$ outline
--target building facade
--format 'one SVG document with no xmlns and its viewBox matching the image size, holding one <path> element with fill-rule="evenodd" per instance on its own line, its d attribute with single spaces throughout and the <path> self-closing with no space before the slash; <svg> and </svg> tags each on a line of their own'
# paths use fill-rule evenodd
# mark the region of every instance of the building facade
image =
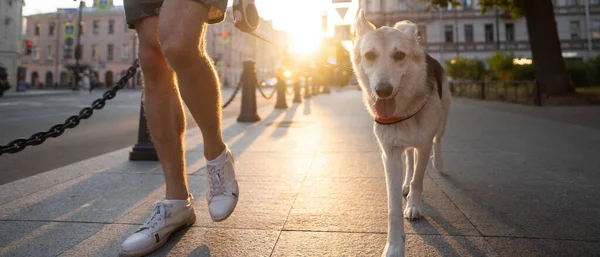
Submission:
<svg viewBox="0 0 600 257">
<path fill-rule="evenodd" d="M 33 42 L 31 54 L 22 56 L 22 65 L 27 68 L 27 83 L 32 87 L 69 87 L 72 82 L 72 70 L 75 64 L 75 53 L 76 37 L 68 36 L 71 31 L 66 31 L 68 25 L 77 23 L 78 9 L 59 9 L 57 12 L 28 16 L 24 40 Z M 93 6 L 83 8 L 81 44 L 82 46 L 80 66 L 95 74 L 100 85 L 108 86 L 113 84 L 122 76 L 137 57 L 137 37 L 135 31 L 127 28 L 123 6 L 112 6 L 107 10 L 98 10 Z M 229 10 L 225 21 L 216 25 L 208 26 L 206 33 L 206 48 L 208 53 L 213 59 L 223 85 L 228 86 L 236 85 L 242 72 L 242 66 L 245 59 L 252 58 L 256 60 L 259 73 L 259 78 L 273 74 L 281 53 L 272 49 L 259 42 L 254 46 L 253 38 L 246 34 L 240 32 L 233 26 L 231 10 Z M 262 21 L 257 32 L 270 38 L 279 37 L 281 33 L 274 30 L 270 22 Z M 141 85 L 142 79 L 140 75 L 138 80 L 137 86 Z"/>
<path fill-rule="evenodd" d="M 22 9 L 24 4 L 23 0 L 0 0 L 0 16 L 2 20 L 0 24 L 0 66 L 5 67 L 9 76 L 9 82 L 12 86 L 12 90 L 16 90 L 17 80 L 17 70 L 20 65 L 22 48 L 22 39 L 21 41 L 23 23 L 22 14 Z"/>
<path fill-rule="evenodd" d="M 508 13 L 489 10 L 481 15 L 478 0 L 461 0 L 461 5 L 452 9 L 451 5 L 447 9 L 431 8 L 428 12 L 425 3 L 415 0 L 361 0 L 361 6 L 367 16 L 376 26 L 393 26 L 397 21 L 410 20 L 418 25 L 421 41 L 431 56 L 441 61 L 452 59 L 457 56 L 473 59 L 485 59 L 498 50 L 514 53 L 515 57 L 522 58 L 531 58 L 531 54 L 525 17 L 512 19 Z M 597 56 L 600 51 L 600 0 L 553 0 L 558 33 L 564 57 L 584 60 Z"/>
</svg>

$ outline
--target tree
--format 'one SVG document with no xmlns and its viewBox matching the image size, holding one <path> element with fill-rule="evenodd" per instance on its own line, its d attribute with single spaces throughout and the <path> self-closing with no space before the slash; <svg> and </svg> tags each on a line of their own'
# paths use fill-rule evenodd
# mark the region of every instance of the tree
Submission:
<svg viewBox="0 0 600 257">
<path fill-rule="evenodd" d="M 482 13 L 493 8 L 510 11 L 514 18 L 522 16 L 526 18 L 535 76 L 540 83 L 545 93 L 549 95 L 560 95 L 574 92 L 574 88 L 570 83 L 569 77 L 565 65 L 559 39 L 552 0 L 480 0 L 479 3 L 482 8 Z M 423 1 L 429 1 L 434 6 L 447 7 L 448 4 L 459 5 L 458 0 L 420 0 Z"/>
</svg>

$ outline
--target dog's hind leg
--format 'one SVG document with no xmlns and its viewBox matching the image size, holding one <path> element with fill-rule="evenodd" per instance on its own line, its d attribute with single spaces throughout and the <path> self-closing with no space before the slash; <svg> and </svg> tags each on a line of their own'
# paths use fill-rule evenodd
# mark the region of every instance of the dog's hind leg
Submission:
<svg viewBox="0 0 600 257">
<path fill-rule="evenodd" d="M 404 151 L 403 155 L 404 171 L 404 179 L 402 188 L 403 196 L 407 196 L 409 194 L 410 188 L 410 183 L 412 179 L 414 173 L 414 169 L 416 161 L 415 154 L 414 155 L 415 149 L 413 148 L 409 148 Z"/>
<path fill-rule="evenodd" d="M 441 133 L 436 136 L 433 141 L 433 155 L 431 156 L 433 165 L 436 171 L 440 173 L 443 173 L 443 160 L 441 152 L 443 131 Z"/>
<path fill-rule="evenodd" d="M 410 191 L 408 197 L 407 196 L 408 202 L 406 208 L 404 212 L 404 216 L 409 220 L 419 219 L 422 215 L 422 210 L 421 208 L 422 204 L 421 200 L 423 188 L 423 181 L 427 164 L 429 160 L 429 156 L 432 148 L 432 144 L 429 144 L 417 147 L 415 152 L 417 161 L 415 164 L 415 171 L 410 186 Z"/>
<path fill-rule="evenodd" d="M 385 170 L 387 186 L 388 204 L 388 233 L 387 242 L 382 256 L 404 256 L 405 237 L 403 213 L 402 208 L 403 207 L 402 184 L 403 175 L 401 159 L 402 151 L 391 148 L 387 148 L 382 156 Z"/>
</svg>

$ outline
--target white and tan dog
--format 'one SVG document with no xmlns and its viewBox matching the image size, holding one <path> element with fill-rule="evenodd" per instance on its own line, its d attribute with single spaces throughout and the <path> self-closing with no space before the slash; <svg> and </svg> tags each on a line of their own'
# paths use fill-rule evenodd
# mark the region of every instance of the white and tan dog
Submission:
<svg viewBox="0 0 600 257">
<path fill-rule="evenodd" d="M 427 164 L 433 148 L 432 158 L 434 167 L 438 172 L 442 172 L 441 142 L 451 103 L 451 98 L 444 70 L 438 62 L 425 53 L 424 47 L 419 44 L 416 25 L 408 21 L 399 22 L 393 27 L 382 27 L 377 29 L 367 20 L 364 11 L 360 10 L 355 26 L 356 40 L 352 54 L 353 67 L 362 90 L 364 101 L 368 110 L 375 120 L 374 131 L 382 150 L 382 158 L 386 174 L 388 201 L 388 237 L 383 256 L 404 256 L 405 242 L 405 235 L 402 216 L 409 220 L 419 219 L 422 215 L 422 202 L 423 181 Z M 403 213 L 403 196 L 407 196 L 407 205 Z"/>
</svg>

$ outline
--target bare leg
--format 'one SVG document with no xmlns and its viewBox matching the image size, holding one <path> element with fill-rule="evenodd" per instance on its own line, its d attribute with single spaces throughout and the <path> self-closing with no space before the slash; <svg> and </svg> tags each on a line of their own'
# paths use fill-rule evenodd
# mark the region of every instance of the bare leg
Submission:
<svg viewBox="0 0 600 257">
<path fill-rule="evenodd" d="M 166 198 L 184 200 L 188 198 L 188 189 L 186 180 L 183 135 L 185 131 L 185 122 L 183 109 L 178 90 L 175 83 L 173 71 L 169 66 L 162 52 L 157 33 L 158 17 L 149 17 L 136 22 L 135 26 L 139 39 L 139 55 L 141 67 L 144 74 L 144 102 L 145 112 L 151 137 L 157 151 L 164 172 L 166 185 Z"/>
<path fill-rule="evenodd" d="M 170 64 L 177 74 L 178 82 L 182 97 L 192 114 L 202 133 L 204 145 L 204 154 L 207 160 L 212 160 L 218 157 L 225 149 L 225 144 L 222 137 L 221 128 L 220 86 L 216 72 L 204 48 L 204 33 L 208 16 L 209 7 L 191 0 L 165 0 L 162 6 L 159 27 L 159 36 L 162 48 Z"/>
</svg>

